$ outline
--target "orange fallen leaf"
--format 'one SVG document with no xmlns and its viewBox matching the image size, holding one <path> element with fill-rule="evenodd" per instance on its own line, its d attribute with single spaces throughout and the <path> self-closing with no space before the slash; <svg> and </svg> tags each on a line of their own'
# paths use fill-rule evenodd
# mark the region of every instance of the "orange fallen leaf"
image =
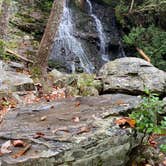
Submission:
<svg viewBox="0 0 166 166">
<path fill-rule="evenodd" d="M 30 144 L 28 145 L 23 149 L 21 150 L 17 153 L 12 156 L 12 157 L 16 159 L 16 158 L 20 157 L 26 153 L 31 147 L 33 145 Z"/>
<path fill-rule="evenodd" d="M 26 143 L 24 141 L 20 140 L 15 140 L 13 141 L 12 142 L 13 146 L 16 147 L 22 147 L 26 146 Z"/>
<path fill-rule="evenodd" d="M 115 121 L 115 125 L 116 124 L 120 126 L 125 126 L 127 123 L 130 127 L 134 128 L 136 123 L 137 122 L 133 119 L 127 118 L 129 117 L 125 117 L 123 118 L 118 119 Z"/>
</svg>

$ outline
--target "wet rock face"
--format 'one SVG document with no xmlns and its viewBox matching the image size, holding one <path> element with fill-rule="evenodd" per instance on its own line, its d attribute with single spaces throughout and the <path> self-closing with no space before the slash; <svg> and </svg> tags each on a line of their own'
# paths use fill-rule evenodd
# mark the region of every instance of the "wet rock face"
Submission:
<svg viewBox="0 0 166 166">
<path fill-rule="evenodd" d="M 89 60 L 97 70 L 106 62 L 102 60 L 102 56 L 100 50 L 100 40 L 96 24 L 94 20 L 94 19 L 89 12 L 89 6 L 86 0 L 77 0 L 75 1 L 69 1 L 68 7 L 71 11 L 72 18 L 73 22 L 74 32 L 73 30 L 72 34 L 77 40 L 77 41 L 81 43 L 82 48 L 84 51 Z M 120 56 L 119 51 L 120 53 L 120 38 L 118 30 L 116 26 L 115 19 L 114 9 L 110 6 L 91 0 L 93 10 L 93 14 L 101 21 L 106 39 L 105 40 L 106 44 L 105 48 L 110 60 L 114 59 Z M 58 68 L 62 71 L 72 72 L 71 71 L 71 69 L 70 64 L 74 62 L 76 67 L 76 71 L 78 72 L 82 72 L 80 66 L 80 61 L 78 57 L 79 52 L 77 54 L 72 52 L 66 53 L 68 55 L 61 55 L 61 57 L 57 57 L 61 54 L 57 52 L 58 48 L 57 43 L 55 43 L 56 45 L 53 49 L 53 54 L 55 55 L 51 55 L 51 60 L 54 61 L 56 66 L 65 66 Z M 68 64 L 67 61 L 71 61 Z"/>
<path fill-rule="evenodd" d="M 108 95 L 97 97 L 81 97 L 68 99 L 51 103 L 41 103 L 36 105 L 26 106 L 23 108 L 17 109 L 8 113 L 1 125 L 0 136 L 0 142 L 1 144 L 8 140 L 21 139 L 25 141 L 26 143 L 31 144 L 31 148 L 23 156 L 16 158 L 11 157 L 20 149 L 16 148 L 12 149 L 12 153 L 0 157 L 0 162 L 2 166 L 6 166 L 29 165 L 34 166 L 38 165 L 43 166 L 64 165 L 85 166 L 89 165 L 94 166 L 100 165 L 105 166 L 111 165 L 112 166 L 124 166 L 129 159 L 128 155 L 130 151 L 138 142 L 132 135 L 132 130 L 128 128 L 122 129 L 114 123 L 114 120 L 120 116 L 126 114 L 138 105 L 140 101 L 140 97 L 118 94 L 114 95 Z M 36 132 L 45 134 L 40 138 L 35 138 Z M 74 121 L 73 117 L 79 117 L 79 121 Z M 46 117 L 43 122 L 40 118 L 45 116 Z"/>
<path fill-rule="evenodd" d="M 102 79 L 104 86 L 104 93 L 115 92 L 120 92 L 134 94 L 139 94 L 144 93 L 145 88 L 147 88 L 151 91 L 159 94 L 164 95 L 166 94 L 166 74 L 165 72 L 158 69 L 151 64 L 141 59 L 137 58 L 122 58 L 108 63 L 103 66 L 100 71 L 99 74 L 102 78 Z"/>
</svg>

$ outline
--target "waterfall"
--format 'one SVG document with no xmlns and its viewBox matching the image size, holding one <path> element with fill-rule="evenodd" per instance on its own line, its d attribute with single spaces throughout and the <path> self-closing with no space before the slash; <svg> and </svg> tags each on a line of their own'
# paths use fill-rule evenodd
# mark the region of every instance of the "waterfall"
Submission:
<svg viewBox="0 0 166 166">
<path fill-rule="evenodd" d="M 109 61 L 109 58 L 107 54 L 106 53 L 106 38 L 103 28 L 102 24 L 98 17 L 94 14 L 93 15 L 93 10 L 92 5 L 90 1 L 91 0 L 86 0 L 89 7 L 89 12 L 91 16 L 94 20 L 95 22 L 97 31 L 99 36 L 100 44 L 100 52 L 103 60 L 105 61 Z"/>
<path fill-rule="evenodd" d="M 94 70 L 95 69 L 91 62 L 90 62 L 80 41 L 73 35 L 74 33 L 74 29 L 71 11 L 70 10 L 67 5 L 67 1 L 66 4 L 64 8 L 62 19 L 59 27 L 57 35 L 56 35 L 54 44 L 51 56 L 53 59 L 57 59 L 65 61 L 70 68 L 71 68 L 72 72 L 75 72 L 75 59 L 73 58 L 79 58 L 80 64 L 84 71 L 88 73 L 92 73 Z"/>
</svg>

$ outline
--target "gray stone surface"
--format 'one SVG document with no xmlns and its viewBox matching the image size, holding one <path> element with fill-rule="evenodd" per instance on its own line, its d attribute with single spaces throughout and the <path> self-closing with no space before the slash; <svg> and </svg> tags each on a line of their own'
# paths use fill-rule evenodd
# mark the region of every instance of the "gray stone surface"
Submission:
<svg viewBox="0 0 166 166">
<path fill-rule="evenodd" d="M 23 107 L 25 108 L 19 108 L 9 112 L 3 121 L 0 126 L 0 145 L 9 140 L 21 139 L 33 146 L 23 156 L 16 158 L 11 157 L 18 152 L 19 148 L 13 148 L 11 154 L 7 154 L 0 157 L 1 166 L 43 166 L 57 166 L 55 165 L 64 166 L 100 166 L 98 165 L 107 166 L 124 166 L 128 159 L 128 154 L 130 151 L 138 142 L 133 136 L 131 128 L 122 129 L 113 122 L 122 115 L 125 115 L 138 105 L 140 101 L 140 97 L 120 94 L 116 94 L 112 95 L 107 95 L 96 97 L 84 97 L 72 98 L 55 102 L 42 104 L 43 103 Z M 34 137 L 38 131 L 45 135 L 41 138 L 35 139 Z M 74 122 L 73 117 L 79 117 L 79 122 Z M 46 116 L 45 120 L 41 122 L 41 117 Z"/>
<path fill-rule="evenodd" d="M 151 64 L 147 62 L 142 59 L 137 58 L 125 57 L 126 58 L 121 58 L 114 61 L 112 61 L 104 65 L 99 72 L 99 76 L 101 76 L 104 84 L 104 92 L 125 92 L 134 94 L 143 93 L 145 89 L 146 88 L 147 88 L 153 92 L 161 94 L 166 94 L 166 74 L 165 72 L 158 69 Z"/>
<path fill-rule="evenodd" d="M 34 85 L 33 81 L 29 76 L 22 73 L 17 72 L 13 70 L 10 67 L 10 63 L 9 65 L 4 63 L 5 62 L 0 61 L 0 91 L 1 95 L 3 93 L 8 93 L 12 91 L 33 90 L 34 90 Z M 16 64 L 15 65 L 16 67 Z M 19 67 L 20 69 L 20 66 Z"/>
</svg>

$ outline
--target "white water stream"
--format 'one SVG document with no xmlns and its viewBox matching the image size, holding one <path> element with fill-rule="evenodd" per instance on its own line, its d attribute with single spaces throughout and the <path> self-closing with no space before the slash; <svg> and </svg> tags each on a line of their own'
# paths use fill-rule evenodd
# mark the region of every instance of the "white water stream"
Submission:
<svg viewBox="0 0 166 166">
<path fill-rule="evenodd" d="M 94 20 L 95 22 L 97 31 L 99 36 L 100 42 L 100 52 L 103 60 L 105 61 L 109 61 L 109 58 L 107 54 L 106 53 L 106 38 L 103 28 L 103 26 L 99 18 L 94 14 L 93 13 L 93 8 L 91 3 L 90 0 L 86 0 L 89 7 L 89 12 L 91 16 Z"/>
<path fill-rule="evenodd" d="M 72 70 L 72 72 L 75 72 L 75 63 L 73 59 L 69 59 L 71 58 L 71 53 L 74 57 L 78 57 L 82 68 L 83 68 L 85 72 L 90 73 L 92 73 L 94 70 L 95 69 L 91 62 L 89 60 L 84 50 L 80 41 L 73 35 L 74 33 L 74 24 L 72 19 L 72 15 L 70 10 L 67 5 L 67 1 L 66 4 L 64 8 L 62 19 L 59 27 L 57 36 L 56 36 L 54 45 L 52 53 L 52 56 L 59 56 L 61 55 L 63 59 L 63 55 L 66 58 L 65 61 L 68 60 L 68 64 L 69 64 Z"/>
</svg>

